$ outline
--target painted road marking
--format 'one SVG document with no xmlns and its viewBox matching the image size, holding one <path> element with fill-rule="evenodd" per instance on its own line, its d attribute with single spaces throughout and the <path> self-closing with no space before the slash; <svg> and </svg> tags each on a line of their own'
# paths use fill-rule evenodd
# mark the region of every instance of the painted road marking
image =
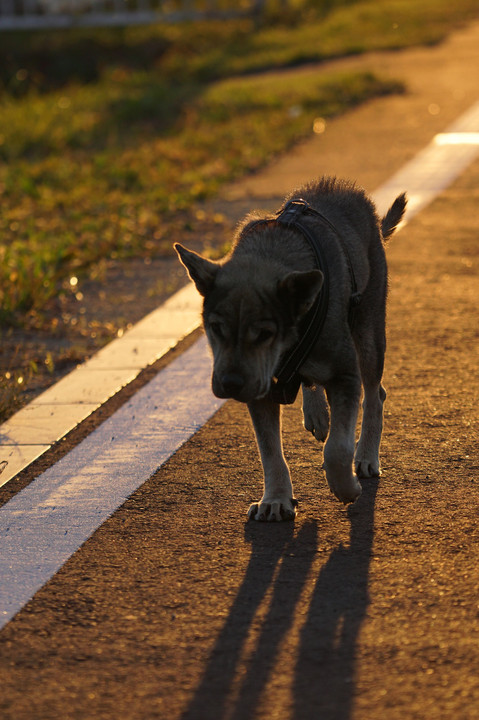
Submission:
<svg viewBox="0 0 479 720">
<path fill-rule="evenodd" d="M 210 391 L 211 360 L 206 347 L 206 339 L 202 338 L 149 382 L 128 402 L 69 453 L 0 508 L 0 540 L 2 548 L 0 559 L 0 627 L 6 624 L 115 510 L 137 489 L 185 442 L 211 417 L 222 404 Z M 443 135 L 450 135 L 451 142 L 433 142 L 373 195 L 382 213 L 398 193 L 406 190 L 416 201 L 409 205 L 408 220 L 460 174 L 479 153 L 479 146 L 471 141 L 471 134 L 479 132 L 479 102 Z M 464 143 L 458 142 L 458 133 L 464 133 Z"/>
<path fill-rule="evenodd" d="M 210 362 L 205 339 L 201 338 L 196 344 L 158 374 L 129 401 L 70 452 L 0 509 L 0 627 L 6 624 L 107 518 L 216 412 L 223 402 L 212 396 L 210 388 Z"/>
<path fill-rule="evenodd" d="M 435 136 L 434 142 L 439 145 L 479 145 L 479 132 L 448 132 L 446 133 L 441 133 Z"/>
</svg>

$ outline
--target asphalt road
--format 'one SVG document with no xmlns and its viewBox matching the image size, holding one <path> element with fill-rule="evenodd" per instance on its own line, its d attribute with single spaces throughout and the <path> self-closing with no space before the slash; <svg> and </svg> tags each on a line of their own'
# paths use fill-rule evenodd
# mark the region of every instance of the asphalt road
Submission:
<svg viewBox="0 0 479 720">
<path fill-rule="evenodd" d="M 390 281 L 387 369 L 384 380 L 388 393 L 381 462 L 384 476 L 364 482 L 362 498 L 346 510 L 330 494 L 321 468 L 321 446 L 302 429 L 299 405 L 284 411 L 284 445 L 301 507 L 295 524 L 245 523 L 247 505 L 260 496 L 261 471 L 246 408 L 230 401 L 109 519 L 0 633 L 1 717 L 6 719 L 167 718 L 168 720 L 474 720 L 479 717 L 478 224 L 479 162 L 476 162 L 389 244 Z M 419 140 L 442 129 L 476 99 L 479 54 L 471 30 L 456 39 L 455 67 L 441 65 L 442 122 L 429 109 L 438 104 L 435 86 L 423 79 L 424 94 L 419 98 L 420 57 L 431 73 L 442 52 L 446 61 L 452 46 L 400 54 L 413 72 L 411 96 L 374 102 L 332 125 L 322 156 L 329 173 L 335 155 L 340 172 L 376 186 L 402 160 L 417 152 Z M 424 115 L 425 128 L 401 127 L 402 118 Z M 347 131 L 351 171 L 335 133 Z M 460 65 L 469 46 L 468 63 L 459 88 Z M 377 130 L 364 119 L 376 110 Z M 387 128 L 396 141 L 387 152 Z M 246 192 L 261 197 L 260 184 Z M 450 77 L 450 93 L 444 90 L 445 77 Z"/>
</svg>

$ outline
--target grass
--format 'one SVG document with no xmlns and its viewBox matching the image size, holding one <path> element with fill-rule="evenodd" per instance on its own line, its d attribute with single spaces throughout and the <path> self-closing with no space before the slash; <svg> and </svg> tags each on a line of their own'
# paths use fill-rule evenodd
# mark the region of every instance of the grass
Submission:
<svg viewBox="0 0 479 720">
<path fill-rule="evenodd" d="M 0 169 L 0 180 L 4 197 L 0 228 L 3 243 L 0 247 L 0 295 L 3 320 L 21 321 L 21 314 L 41 306 L 68 280 L 104 257 L 169 252 L 172 232 L 186 223 L 188 209 L 216 192 L 222 183 L 263 165 L 270 157 L 310 131 L 316 114 L 329 117 L 379 93 L 398 91 L 397 83 L 382 81 L 369 74 L 340 74 L 306 78 L 299 84 L 296 79 L 250 77 L 214 83 L 184 105 L 174 122 L 167 123 L 163 100 L 166 90 L 160 81 L 154 84 L 146 74 L 136 72 L 117 85 L 107 80 L 90 88 L 70 86 L 68 90 L 4 102 L 2 119 L 9 135 L 4 144 L 6 161 Z"/>
<path fill-rule="evenodd" d="M 258 168 L 311 131 L 315 116 L 331 117 L 377 94 L 400 91 L 399 84 L 368 74 L 319 73 L 298 83 L 294 78 L 263 77 L 252 73 L 374 49 L 403 47 L 408 44 L 438 42 L 454 24 L 479 13 L 473 0 L 457 0 L 453 7 L 442 0 L 383 0 L 348 2 L 301 2 L 298 12 L 274 18 L 255 30 L 250 20 L 177 26 L 34 34 L 6 36 L 0 52 L 3 88 L 0 98 L 0 187 L 3 211 L 0 220 L 0 324 L 25 324 L 32 311 L 40 312 L 50 298 L 63 291 L 71 276 L 86 272 L 103 258 L 170 252 L 171 235 L 189 225 L 188 214 L 196 203 L 215 194 L 223 183 Z"/>
</svg>

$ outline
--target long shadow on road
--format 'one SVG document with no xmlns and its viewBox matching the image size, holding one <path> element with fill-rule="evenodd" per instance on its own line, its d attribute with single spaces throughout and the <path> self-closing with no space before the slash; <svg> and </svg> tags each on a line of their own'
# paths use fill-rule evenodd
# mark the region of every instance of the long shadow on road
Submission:
<svg viewBox="0 0 479 720">
<path fill-rule="evenodd" d="M 307 618 L 301 630 L 299 653 L 295 668 L 293 697 L 294 703 L 293 720 L 349 720 L 352 714 L 352 706 L 355 689 L 358 636 L 369 605 L 369 572 L 374 534 L 374 519 L 375 501 L 379 482 L 376 477 L 363 485 L 363 493 L 358 504 L 349 508 L 348 513 L 351 522 L 349 546 L 335 548 L 320 572 L 314 588 Z"/>
<path fill-rule="evenodd" d="M 374 511 L 378 480 L 370 480 L 364 488 L 360 502 L 348 509 L 350 524 L 350 544 L 346 547 L 341 545 L 334 549 L 315 580 L 311 576 L 311 569 L 318 552 L 317 522 L 308 521 L 296 531 L 293 523 L 270 526 L 251 523 L 246 526 L 246 538 L 251 544 L 251 557 L 241 587 L 211 654 L 203 678 L 181 720 L 252 720 L 257 716 L 262 695 L 276 669 L 278 653 L 295 620 L 295 611 L 306 583 L 314 585 L 306 617 L 299 632 L 299 643 L 291 652 L 291 665 L 281 669 L 282 683 L 292 688 L 292 708 L 283 707 L 283 717 L 298 720 L 350 720 L 354 693 L 358 635 L 369 604 L 368 584 L 370 560 L 374 534 Z M 272 596 L 255 641 L 255 647 L 245 664 L 243 654 L 257 612 L 270 589 Z"/>
</svg>

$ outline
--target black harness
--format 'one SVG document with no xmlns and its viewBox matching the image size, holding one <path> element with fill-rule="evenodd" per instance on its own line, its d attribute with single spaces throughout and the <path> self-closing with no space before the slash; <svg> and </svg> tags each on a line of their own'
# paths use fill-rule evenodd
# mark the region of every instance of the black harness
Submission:
<svg viewBox="0 0 479 720">
<path fill-rule="evenodd" d="M 290 404 L 295 402 L 302 380 L 299 370 L 309 355 L 324 325 L 328 309 L 329 295 L 329 269 L 318 238 L 303 221 L 304 216 L 313 216 L 318 219 L 331 230 L 337 239 L 346 259 L 351 282 L 351 294 L 348 320 L 351 329 L 354 323 L 355 310 L 361 301 L 361 295 L 358 291 L 355 275 L 348 250 L 336 228 L 327 217 L 312 207 L 303 198 L 296 198 L 289 201 L 279 212 L 275 218 L 256 221 L 248 230 L 249 231 L 260 224 L 278 223 L 299 231 L 307 240 L 315 256 L 316 266 L 323 274 L 323 285 L 312 307 L 300 322 L 299 333 L 300 337 L 295 345 L 283 355 L 273 379 L 268 397 L 279 404 Z"/>
</svg>

